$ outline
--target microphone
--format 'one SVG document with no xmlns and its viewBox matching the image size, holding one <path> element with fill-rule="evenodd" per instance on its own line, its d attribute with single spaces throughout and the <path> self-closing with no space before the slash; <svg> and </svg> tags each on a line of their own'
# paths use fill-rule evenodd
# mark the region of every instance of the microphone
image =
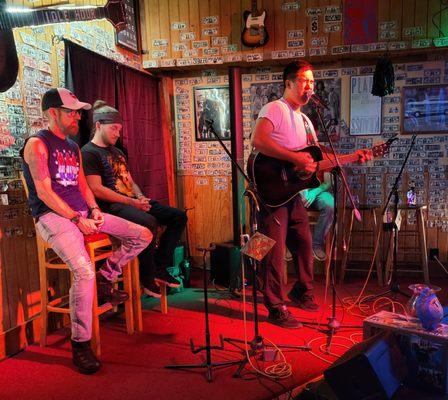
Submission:
<svg viewBox="0 0 448 400">
<path fill-rule="evenodd" d="M 305 93 L 309 101 L 313 102 L 316 106 L 329 110 L 329 109 L 326 103 L 321 99 L 312 91 L 307 91 Z"/>
</svg>

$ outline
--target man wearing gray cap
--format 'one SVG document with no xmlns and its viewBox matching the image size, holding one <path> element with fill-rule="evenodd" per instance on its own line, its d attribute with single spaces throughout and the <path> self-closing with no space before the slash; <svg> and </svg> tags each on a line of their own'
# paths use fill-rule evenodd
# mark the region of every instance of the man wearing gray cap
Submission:
<svg viewBox="0 0 448 400">
<path fill-rule="evenodd" d="M 21 154 L 23 158 L 23 171 L 29 191 L 29 203 L 37 228 L 43 239 L 49 243 L 54 251 L 68 266 L 73 275 L 70 293 L 71 337 L 73 353 L 73 361 L 81 373 L 88 374 L 96 372 L 102 366 L 91 350 L 90 342 L 92 330 L 92 308 L 95 271 L 84 245 L 84 235 L 102 232 L 115 236 L 121 241 L 121 245 L 106 261 L 100 270 L 104 281 L 99 282 L 99 297 L 116 305 L 128 299 L 127 293 L 113 289 L 112 283 L 121 273 L 122 267 L 141 252 L 151 242 L 152 234 L 148 229 L 112 215 L 101 212 L 90 189 L 87 184 L 82 167 L 81 155 L 78 145 L 70 138 L 78 133 L 78 122 L 81 117 L 81 110 L 87 110 L 91 108 L 90 104 L 79 101 L 75 95 L 65 88 L 54 88 L 47 91 L 42 97 L 42 112 L 48 120 L 48 129 L 41 130 L 27 140 Z"/>
</svg>

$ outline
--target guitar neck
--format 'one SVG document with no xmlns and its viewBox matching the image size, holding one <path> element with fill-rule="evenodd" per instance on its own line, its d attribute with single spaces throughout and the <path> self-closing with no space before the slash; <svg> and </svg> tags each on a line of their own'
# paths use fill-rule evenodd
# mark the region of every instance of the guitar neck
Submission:
<svg viewBox="0 0 448 400">
<path fill-rule="evenodd" d="M 48 24 L 63 23 L 77 21 L 85 21 L 97 19 L 107 18 L 105 7 L 97 7 L 93 8 L 85 8 L 61 10 L 53 9 L 44 9 L 21 13 L 9 13 L 0 9 L 0 31 L 25 26 L 32 26 Z"/>
<path fill-rule="evenodd" d="M 334 157 L 331 153 L 327 156 L 331 159 L 323 159 L 325 160 L 319 162 L 319 171 L 329 171 L 334 168 L 336 164 L 335 165 Z M 355 162 L 359 160 L 359 156 L 356 152 L 351 154 L 343 155 L 338 155 L 338 160 L 341 165 L 342 165 Z"/>
<path fill-rule="evenodd" d="M 257 17 L 259 13 L 258 14 L 257 4 L 257 0 L 251 0 L 251 14 L 253 17 Z"/>
</svg>

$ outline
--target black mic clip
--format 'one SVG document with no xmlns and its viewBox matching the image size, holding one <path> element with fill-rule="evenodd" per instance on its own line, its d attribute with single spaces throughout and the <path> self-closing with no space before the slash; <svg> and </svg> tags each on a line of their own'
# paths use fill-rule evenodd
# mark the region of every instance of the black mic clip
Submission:
<svg viewBox="0 0 448 400">
<path fill-rule="evenodd" d="M 329 110 L 329 108 L 327 104 L 315 94 L 313 93 L 309 98 L 316 106 Z"/>
</svg>

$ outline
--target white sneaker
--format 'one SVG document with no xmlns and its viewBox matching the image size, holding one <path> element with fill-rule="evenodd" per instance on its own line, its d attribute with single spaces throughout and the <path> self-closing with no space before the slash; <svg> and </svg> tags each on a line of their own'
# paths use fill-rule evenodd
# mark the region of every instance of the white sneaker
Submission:
<svg viewBox="0 0 448 400">
<path fill-rule="evenodd" d="M 313 254 L 315 259 L 319 261 L 325 261 L 327 257 L 326 253 L 322 247 L 318 246 L 313 246 Z"/>
</svg>

